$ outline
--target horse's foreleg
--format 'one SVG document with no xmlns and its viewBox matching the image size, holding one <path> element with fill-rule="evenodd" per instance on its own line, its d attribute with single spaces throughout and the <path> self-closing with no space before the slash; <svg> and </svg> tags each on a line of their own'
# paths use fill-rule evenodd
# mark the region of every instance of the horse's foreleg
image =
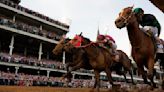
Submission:
<svg viewBox="0 0 164 92">
<path fill-rule="evenodd" d="M 83 63 L 79 61 L 80 62 L 76 65 L 72 67 L 70 71 L 74 71 L 78 69 L 82 68 Z"/>
<path fill-rule="evenodd" d="M 96 92 L 99 92 L 100 84 L 100 72 L 95 70 L 94 70 L 95 78 L 94 88 L 92 89 L 96 88 Z"/>
<path fill-rule="evenodd" d="M 147 74 L 144 70 L 144 69 L 143 65 L 139 66 L 141 65 L 137 65 L 138 67 L 138 74 L 140 75 L 141 74 L 145 84 L 150 84 L 147 79 Z"/>
<path fill-rule="evenodd" d="M 155 63 L 153 58 L 151 58 L 150 60 L 149 58 L 148 65 L 148 78 L 149 78 L 151 82 L 153 87 L 156 87 L 156 83 L 155 85 L 153 78 L 154 80 L 154 72 L 155 74 L 154 69 L 154 63 Z"/>
<path fill-rule="evenodd" d="M 72 73 L 71 75 L 72 69 L 71 71 L 70 67 L 75 65 L 75 63 L 71 62 L 72 63 L 67 63 L 66 65 L 66 69 L 67 73 L 63 75 L 63 78 L 67 78 L 70 82 L 71 80 Z"/>
<path fill-rule="evenodd" d="M 68 63 L 66 64 L 66 68 L 67 74 L 69 72 L 69 68 L 75 64 L 71 63 Z"/>
</svg>

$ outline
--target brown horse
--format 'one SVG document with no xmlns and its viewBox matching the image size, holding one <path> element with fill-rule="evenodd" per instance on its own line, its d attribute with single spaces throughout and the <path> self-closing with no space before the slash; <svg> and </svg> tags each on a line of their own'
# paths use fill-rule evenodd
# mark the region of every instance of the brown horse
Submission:
<svg viewBox="0 0 164 92">
<path fill-rule="evenodd" d="M 66 51 L 65 49 L 66 43 L 67 43 L 71 40 L 69 39 L 62 38 L 59 42 L 55 47 L 52 52 L 56 55 L 58 55 L 62 53 L 64 50 L 66 53 L 65 57 L 66 61 L 66 67 L 67 73 L 64 75 L 63 76 L 68 78 L 69 81 L 71 81 L 71 71 L 74 71 L 81 68 L 88 69 L 88 70 L 92 69 L 89 64 L 88 62 L 89 62 L 87 57 L 84 52 L 84 51 L 76 49 L 72 49 L 71 51 Z"/>
<path fill-rule="evenodd" d="M 65 47 L 66 51 L 71 51 L 69 50 L 77 49 L 85 52 L 87 54 L 85 54 L 88 58 L 89 59 L 89 63 L 94 71 L 95 77 L 95 81 L 94 88 L 96 88 L 96 92 L 97 91 L 99 92 L 100 82 L 100 73 L 101 71 L 105 71 L 109 80 L 110 83 L 114 86 L 111 74 L 110 66 L 111 67 L 113 63 L 111 56 L 111 54 L 106 50 L 102 48 L 99 48 L 96 43 L 91 43 L 81 47 L 75 47 L 70 43 L 68 43 Z"/>
<path fill-rule="evenodd" d="M 126 56 L 126 52 L 125 54 L 122 50 L 117 50 L 119 54 L 119 58 L 120 56 L 119 61 L 120 62 L 113 62 L 112 67 L 111 65 L 111 70 L 116 72 L 116 74 L 121 75 L 123 75 L 125 79 L 126 82 L 128 82 L 126 76 L 126 74 L 128 71 L 131 77 L 132 83 L 135 84 L 133 80 L 132 69 L 132 65 L 131 61 L 127 55 Z M 83 45 L 81 46 L 89 44 L 92 42 L 87 38 L 86 38 L 81 35 L 78 36 L 80 36 L 84 39 L 83 40 L 81 45 Z M 102 48 L 101 46 L 100 48 Z"/>
<path fill-rule="evenodd" d="M 92 69 L 89 63 L 88 58 L 83 51 L 77 50 L 78 49 L 73 49 L 70 51 L 65 52 L 67 53 L 71 54 L 73 58 L 74 59 L 70 62 L 67 62 L 66 68 L 67 70 L 67 74 L 64 75 L 64 77 L 67 77 L 71 82 L 71 74 L 70 76 L 71 71 L 74 71 L 78 69 L 83 68 L 88 70 L 89 68 L 89 70 Z M 126 78 L 126 72 L 128 71 L 131 76 L 132 82 L 134 84 L 132 75 L 131 70 L 131 61 L 128 57 L 123 51 L 119 50 L 118 51 L 120 56 L 120 60 L 117 64 L 116 62 L 112 65 L 111 69 L 113 70 L 111 71 L 116 71 L 117 74 L 125 76 L 124 77 L 126 82 L 128 82 Z M 59 54 L 60 51 L 60 54 L 63 50 L 65 51 L 64 48 L 65 43 L 66 43 L 70 40 L 66 39 L 64 40 L 63 38 L 57 45 L 54 49 L 53 52 L 55 54 Z M 78 35 L 80 36 L 83 38 L 82 45 L 85 45 L 90 43 L 91 41 L 87 38 L 83 37 L 84 36 Z M 69 57 L 70 58 L 70 54 L 68 58 L 67 56 L 66 61 L 70 61 Z"/>
<path fill-rule="evenodd" d="M 135 15 L 132 11 L 133 7 L 126 7 L 128 8 L 124 8 L 119 14 L 119 16 L 115 21 L 115 23 L 118 29 L 119 28 L 127 27 L 128 36 L 132 47 L 132 56 L 138 67 L 138 71 L 140 75 L 141 73 L 145 83 L 152 85 L 155 87 L 156 87 L 156 84 L 155 84 L 153 79 L 154 75 L 154 67 L 155 59 L 154 61 L 155 55 L 155 48 L 152 40 L 149 36 L 145 35 L 145 33 L 139 29 L 139 24 Z M 149 72 L 145 73 L 144 68 L 144 66 L 147 67 L 148 71 Z M 150 80 L 151 82 L 150 84 L 147 80 L 147 76 Z"/>
</svg>

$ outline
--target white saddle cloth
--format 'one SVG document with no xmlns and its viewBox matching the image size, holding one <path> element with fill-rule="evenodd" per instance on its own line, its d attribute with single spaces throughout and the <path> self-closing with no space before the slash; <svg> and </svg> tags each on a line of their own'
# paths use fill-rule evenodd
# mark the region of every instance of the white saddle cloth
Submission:
<svg viewBox="0 0 164 92">
<path fill-rule="evenodd" d="M 164 49 L 163 44 L 157 44 L 157 53 L 164 53 Z"/>
</svg>

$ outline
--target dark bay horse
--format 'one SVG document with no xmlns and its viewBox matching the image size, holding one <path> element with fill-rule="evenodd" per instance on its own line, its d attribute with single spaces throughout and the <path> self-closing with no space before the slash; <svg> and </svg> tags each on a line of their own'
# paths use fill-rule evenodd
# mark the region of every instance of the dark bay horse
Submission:
<svg viewBox="0 0 164 92">
<path fill-rule="evenodd" d="M 138 20 L 137 22 L 137 17 L 135 15 L 132 11 L 133 7 L 126 7 L 128 8 L 124 8 L 119 14 L 119 16 L 115 21 L 115 25 L 119 28 L 127 27 L 128 36 L 132 47 L 132 56 L 137 65 L 139 74 L 142 74 L 142 76 L 144 80 L 145 83 L 148 84 L 153 85 L 151 86 L 156 87 L 156 83 L 155 85 L 153 78 L 154 78 L 154 67 L 155 59 L 154 61 L 155 55 L 155 48 L 152 40 L 149 36 L 145 35 L 145 33 L 144 32 L 140 30 Z M 148 70 L 148 71 L 146 74 L 144 70 L 144 65 Z M 147 80 L 147 78 L 149 78 L 151 82 L 150 84 Z"/>
<path fill-rule="evenodd" d="M 133 66 L 131 60 L 132 59 L 128 59 L 130 58 L 126 55 L 126 53 L 121 50 L 117 50 L 119 54 L 119 62 L 113 62 L 116 63 L 115 66 L 113 64 L 113 68 L 112 72 L 113 70 L 116 71 L 116 74 L 121 75 L 123 75 L 125 79 L 126 82 L 128 82 L 126 78 L 126 73 L 128 72 L 131 77 L 131 80 L 133 84 L 135 84 L 133 79 L 133 75 L 132 72 Z M 123 69 L 123 71 L 119 71 L 122 70 Z"/>
</svg>

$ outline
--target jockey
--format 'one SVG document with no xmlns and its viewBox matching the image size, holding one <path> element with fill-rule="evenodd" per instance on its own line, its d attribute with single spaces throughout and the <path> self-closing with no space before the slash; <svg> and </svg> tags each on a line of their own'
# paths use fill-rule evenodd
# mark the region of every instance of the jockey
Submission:
<svg viewBox="0 0 164 92">
<path fill-rule="evenodd" d="M 114 58 L 114 61 L 118 62 L 119 60 L 119 56 L 117 50 L 116 51 L 117 46 L 114 39 L 109 35 L 98 35 L 97 37 L 97 41 L 96 41 L 99 45 L 100 46 L 104 47 L 105 48 L 109 49 L 109 52 L 114 56 L 113 60 Z"/>
<path fill-rule="evenodd" d="M 143 31 L 145 31 L 149 36 L 153 36 L 155 38 L 157 46 L 157 48 L 160 47 L 161 49 L 161 46 L 158 46 L 162 43 L 161 40 L 159 38 L 160 33 L 161 29 L 161 27 L 158 21 L 154 15 L 150 14 L 144 14 L 144 10 L 141 8 L 135 8 L 133 12 L 134 12 L 136 16 L 139 23 L 143 28 L 142 27 Z"/>
</svg>

